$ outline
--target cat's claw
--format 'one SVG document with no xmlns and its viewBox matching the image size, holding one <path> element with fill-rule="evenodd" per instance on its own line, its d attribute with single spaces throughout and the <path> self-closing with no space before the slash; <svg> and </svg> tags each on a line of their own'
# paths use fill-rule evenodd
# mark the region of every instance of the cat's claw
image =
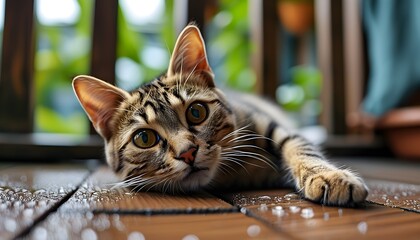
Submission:
<svg viewBox="0 0 420 240">
<path fill-rule="evenodd" d="M 308 177 L 305 182 L 304 191 L 304 195 L 307 199 L 327 205 L 351 206 L 357 204 L 364 202 L 368 194 L 368 190 L 362 179 L 356 176 L 348 170 L 332 170 L 330 171 L 322 172 Z"/>
</svg>

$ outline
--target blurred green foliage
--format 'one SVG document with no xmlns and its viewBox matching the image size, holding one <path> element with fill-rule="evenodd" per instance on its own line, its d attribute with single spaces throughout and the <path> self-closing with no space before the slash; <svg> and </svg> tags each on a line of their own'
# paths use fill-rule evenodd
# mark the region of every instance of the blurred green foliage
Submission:
<svg viewBox="0 0 420 240">
<path fill-rule="evenodd" d="M 251 92 L 255 89 L 256 78 L 255 74 L 251 68 L 251 53 L 252 47 L 249 35 L 248 1 L 238 0 L 219 0 L 219 11 L 210 22 L 207 31 L 207 36 L 209 60 L 215 73 L 217 81 L 235 89 Z"/>
<path fill-rule="evenodd" d="M 35 55 L 35 90 L 36 96 L 35 119 L 35 127 L 36 131 L 47 132 L 64 133 L 83 134 L 88 132 L 88 125 L 85 114 L 77 107 L 75 98 L 72 96 L 71 83 L 72 78 L 79 74 L 88 73 L 89 69 L 90 51 L 91 20 L 93 4 L 93 0 L 79 0 L 80 10 L 80 17 L 74 26 L 47 26 L 37 22 L 37 32 L 38 46 Z"/>
<path fill-rule="evenodd" d="M 44 25 L 39 22 L 37 24 L 37 38 L 38 44 L 35 56 L 35 90 L 36 96 L 35 119 L 35 129 L 39 132 L 85 134 L 89 133 L 89 123 L 85 114 L 79 105 L 71 89 L 71 81 L 74 76 L 81 74 L 89 74 L 93 10 L 94 0 L 78 0 L 80 11 L 79 17 L 73 25 Z M 214 54 L 209 56 L 219 81 L 233 88 L 252 92 L 255 84 L 255 76 L 251 70 L 249 58 L 250 54 L 249 27 L 247 16 L 248 10 L 248 1 L 234 0 L 236 1 L 220 0 L 219 5 L 220 9 L 216 16 L 210 21 L 209 26 L 214 34 L 209 34 L 208 44 Z M 139 85 L 155 78 L 164 72 L 166 68 L 159 68 L 148 66 L 140 55 L 151 43 L 156 44 L 156 39 L 168 54 L 168 59 L 176 41 L 173 19 L 174 0 L 165 0 L 165 11 L 159 28 L 143 30 L 142 27 L 132 26 L 127 20 L 121 6 L 118 10 L 118 33 L 117 60 L 122 58 L 131 60 L 141 74 L 134 84 Z M 116 75 L 117 85 L 119 80 Z"/>
<path fill-rule="evenodd" d="M 71 81 L 74 76 L 82 74 L 89 74 L 93 10 L 94 0 L 77 0 L 81 11 L 77 20 L 73 25 L 59 26 L 47 26 L 38 22 L 37 27 L 38 46 L 35 56 L 35 89 L 36 95 L 35 122 L 35 129 L 39 132 L 85 134 L 89 133 L 89 123 L 85 114 L 76 99 L 71 88 Z M 256 77 L 251 67 L 251 59 L 252 45 L 249 35 L 248 1 L 238 0 L 219 0 L 217 13 L 208 22 L 205 35 L 210 63 L 215 73 L 218 84 L 243 91 L 255 91 Z M 134 25 L 128 21 L 122 8 L 118 8 L 118 30 L 117 63 L 119 59 L 129 60 L 130 65 L 135 68 L 137 74 L 130 80 L 135 83 L 125 84 L 117 69 L 116 84 L 122 87 L 132 88 L 157 77 L 166 71 L 166 65 L 153 66 L 147 63 L 156 59 L 146 59 L 142 54 L 151 47 L 158 48 L 166 53 L 168 61 L 176 40 L 175 34 L 173 9 L 175 0 L 165 0 L 165 9 L 159 23 L 150 27 L 144 24 Z M 314 68 L 302 67 L 297 67 L 292 69 L 293 80 L 291 84 L 280 86 L 278 90 L 278 101 L 286 110 L 298 112 L 304 109 L 308 102 L 315 106 L 313 100 L 318 100 L 321 81 L 320 72 Z M 127 69 L 124 64 L 122 72 Z"/>
<path fill-rule="evenodd" d="M 317 123 L 317 118 L 321 112 L 320 95 L 322 80 L 321 72 L 317 68 L 310 66 L 296 66 L 290 69 L 291 73 L 291 83 L 280 85 L 276 92 L 276 97 L 278 102 L 285 110 L 294 115 L 297 116 L 297 121 L 302 125 L 311 125 Z"/>
</svg>

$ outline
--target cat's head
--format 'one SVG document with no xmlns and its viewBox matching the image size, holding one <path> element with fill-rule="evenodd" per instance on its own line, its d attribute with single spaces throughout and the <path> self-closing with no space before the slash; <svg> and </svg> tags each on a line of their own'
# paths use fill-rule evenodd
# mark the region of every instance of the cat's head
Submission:
<svg viewBox="0 0 420 240">
<path fill-rule="evenodd" d="M 167 191 L 186 191 L 193 190 L 210 183 L 220 164 L 220 156 L 222 148 L 227 146 L 232 138 L 235 122 L 234 116 L 222 93 L 215 86 L 213 73 L 208 63 L 203 39 L 197 27 L 189 25 L 183 31 L 178 38 L 166 75 L 130 93 L 90 76 L 79 76 L 74 79 L 73 86 L 76 95 L 96 130 L 104 138 L 107 162 L 124 181 L 123 186 L 132 186 L 137 189 Z"/>
</svg>

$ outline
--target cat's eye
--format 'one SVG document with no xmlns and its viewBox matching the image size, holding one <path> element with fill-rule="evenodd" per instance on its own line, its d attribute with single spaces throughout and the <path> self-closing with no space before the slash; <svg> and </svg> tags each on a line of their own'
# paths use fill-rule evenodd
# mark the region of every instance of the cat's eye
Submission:
<svg viewBox="0 0 420 240">
<path fill-rule="evenodd" d="M 186 114 L 186 118 L 189 124 L 192 125 L 197 125 L 205 121 L 208 115 L 208 109 L 207 105 L 201 102 L 193 102 L 188 108 Z"/>
<path fill-rule="evenodd" d="M 135 145 L 140 148 L 150 148 L 156 145 L 159 141 L 160 140 L 160 136 L 154 131 L 150 129 L 139 129 L 134 135 L 132 140 Z"/>
</svg>

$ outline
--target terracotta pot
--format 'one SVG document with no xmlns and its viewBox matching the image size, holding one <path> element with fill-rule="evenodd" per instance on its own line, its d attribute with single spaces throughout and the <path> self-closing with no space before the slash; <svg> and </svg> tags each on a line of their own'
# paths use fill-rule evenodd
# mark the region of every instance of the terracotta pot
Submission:
<svg viewBox="0 0 420 240">
<path fill-rule="evenodd" d="M 299 35 L 306 33 L 312 26 L 314 21 L 314 6 L 313 1 L 295 1 L 279 0 L 277 6 L 277 10 L 278 16 L 281 22 L 285 29 L 292 33 Z"/>
<path fill-rule="evenodd" d="M 420 160 L 420 107 L 407 107 L 393 110 L 388 113 L 381 118 L 378 122 L 378 128 L 384 132 L 386 139 L 395 155 L 405 159 Z"/>
</svg>

